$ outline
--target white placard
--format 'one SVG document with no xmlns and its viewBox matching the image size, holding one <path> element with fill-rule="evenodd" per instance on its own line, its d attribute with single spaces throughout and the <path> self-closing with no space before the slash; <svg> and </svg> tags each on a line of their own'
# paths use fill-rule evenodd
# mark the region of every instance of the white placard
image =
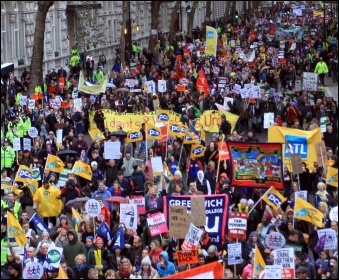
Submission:
<svg viewBox="0 0 339 280">
<path fill-rule="evenodd" d="M 28 97 L 26 96 L 21 96 L 20 103 L 21 106 L 23 106 L 27 105 Z"/>
<path fill-rule="evenodd" d="M 328 117 L 320 117 L 320 128 L 322 133 L 326 132 L 327 120 Z"/>
<path fill-rule="evenodd" d="M 234 90 L 240 91 L 241 89 L 241 85 L 237 84 L 234 84 L 233 89 Z"/>
<path fill-rule="evenodd" d="M 31 99 L 28 99 L 28 109 L 35 109 L 35 100 Z"/>
<path fill-rule="evenodd" d="M 42 278 L 44 272 L 44 268 L 40 263 L 36 262 L 28 262 L 25 267 L 23 271 L 23 279 L 41 279 L 41 276 Z"/>
<path fill-rule="evenodd" d="M 258 86 L 254 86 L 252 87 L 253 89 L 253 95 L 254 97 L 252 98 L 260 98 L 260 87 Z"/>
<path fill-rule="evenodd" d="M 137 214 L 137 205 L 135 204 L 120 204 L 120 223 L 126 224 L 125 225 L 127 229 L 137 229 L 137 223 L 138 219 Z"/>
<path fill-rule="evenodd" d="M 290 280 L 291 279 L 295 279 L 295 271 L 294 252 L 294 248 L 281 248 L 283 249 L 279 249 L 273 250 L 274 258 L 274 265 L 278 265 L 283 267 L 282 275 L 282 279 L 289 279 L 285 277 L 284 278 L 284 274 L 286 277 L 288 275 Z"/>
<path fill-rule="evenodd" d="M 38 132 L 37 128 L 33 127 L 30 127 L 28 130 L 28 135 L 33 138 L 37 137 L 38 136 Z"/>
<path fill-rule="evenodd" d="M 234 101 L 234 99 L 230 97 L 224 97 L 224 105 L 225 107 L 228 106 L 228 102 L 231 102 L 232 105 Z"/>
<path fill-rule="evenodd" d="M 187 234 L 186 235 L 184 242 L 181 247 L 185 251 L 191 250 L 195 250 L 199 244 L 200 239 L 203 233 L 203 231 L 195 226 L 191 223 Z"/>
<path fill-rule="evenodd" d="M 21 149 L 20 138 L 13 138 L 13 147 L 14 151 L 20 151 Z"/>
<path fill-rule="evenodd" d="M 75 99 L 74 100 L 74 110 L 75 112 L 80 111 L 78 112 L 82 111 L 82 100 L 81 98 L 77 98 Z"/>
<path fill-rule="evenodd" d="M 264 113 L 264 123 L 263 125 L 264 129 L 268 129 L 270 125 L 273 125 L 274 123 L 274 113 Z"/>
<path fill-rule="evenodd" d="M 307 201 L 307 191 L 299 191 L 295 192 L 295 199 L 296 201 L 296 197 L 297 199 L 298 197 L 306 201 Z"/>
<path fill-rule="evenodd" d="M 126 78 L 125 83 L 129 88 L 133 88 L 134 86 L 138 85 L 138 80 L 134 79 L 127 79 Z"/>
<path fill-rule="evenodd" d="M 151 158 L 151 162 L 153 173 L 153 174 L 158 175 L 159 175 L 164 171 L 163 168 L 162 158 L 160 156 L 158 157 L 153 157 Z"/>
<path fill-rule="evenodd" d="M 147 94 L 148 93 L 154 93 L 155 91 L 155 83 L 152 81 L 146 81 Z"/>
<path fill-rule="evenodd" d="M 104 147 L 105 159 L 120 159 L 120 155 L 121 143 L 120 141 L 112 142 L 106 142 L 108 141 L 104 142 Z"/>
<path fill-rule="evenodd" d="M 31 151 L 31 139 L 29 138 L 23 138 L 23 150 L 27 150 Z"/>
<path fill-rule="evenodd" d="M 235 243 L 231 244 L 227 244 L 227 247 L 228 265 L 232 265 L 241 264 L 243 260 L 242 257 L 242 248 L 241 243 Z"/>
<path fill-rule="evenodd" d="M 47 255 L 51 265 L 55 268 L 59 268 L 60 264 L 61 257 L 63 252 L 63 248 L 59 247 L 57 247 L 54 245 L 50 246 L 49 246 Z"/>
<path fill-rule="evenodd" d="M 261 278 L 259 276 L 259 279 L 282 279 L 282 266 L 274 265 L 266 265 Z"/>
<path fill-rule="evenodd" d="M 58 129 L 56 132 L 57 144 L 62 144 L 63 138 L 63 129 Z"/>
<path fill-rule="evenodd" d="M 85 209 L 88 215 L 92 217 L 97 217 L 101 212 L 101 207 L 99 202 L 95 199 L 90 199 L 86 202 L 85 207 Z"/>
<path fill-rule="evenodd" d="M 239 93 L 240 93 L 242 99 L 244 99 L 248 97 L 248 92 L 247 88 L 242 88 L 244 89 L 240 89 Z"/>
<path fill-rule="evenodd" d="M 332 208 L 329 214 L 329 217 L 331 221 L 335 221 L 338 222 L 338 206 L 336 206 Z"/>
<path fill-rule="evenodd" d="M 279 249 L 284 247 L 286 243 L 286 239 L 285 238 L 281 233 L 277 232 L 273 232 L 268 234 L 265 236 L 265 245 L 271 249 Z"/>
<path fill-rule="evenodd" d="M 303 72 L 302 81 L 302 90 L 311 91 L 317 91 L 318 89 L 318 75 L 317 73 L 309 72 Z"/>
<path fill-rule="evenodd" d="M 74 99 L 78 98 L 78 88 L 76 87 L 74 87 L 72 93 L 72 99 Z"/>
<path fill-rule="evenodd" d="M 337 248 L 337 241 L 336 232 L 332 229 L 327 228 L 325 229 L 321 229 L 317 230 L 318 237 L 319 239 L 324 235 L 326 234 L 324 246 L 324 250 L 336 250 Z"/>
<path fill-rule="evenodd" d="M 166 80 L 158 80 L 158 91 L 161 92 L 166 92 L 167 88 L 166 90 Z"/>
</svg>

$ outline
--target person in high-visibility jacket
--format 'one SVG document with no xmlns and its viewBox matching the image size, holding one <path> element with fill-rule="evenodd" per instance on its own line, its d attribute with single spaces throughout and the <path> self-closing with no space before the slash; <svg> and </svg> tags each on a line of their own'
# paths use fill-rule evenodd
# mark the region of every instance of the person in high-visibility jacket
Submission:
<svg viewBox="0 0 339 280">
<path fill-rule="evenodd" d="M 1 169 L 5 168 L 7 171 L 8 176 L 10 176 L 12 174 L 12 170 L 11 169 L 14 163 L 15 157 L 15 153 L 14 149 L 10 146 L 9 145 L 9 141 L 5 137 L 3 145 L 1 149 Z"/>
<path fill-rule="evenodd" d="M 6 134 L 6 138 L 9 140 L 10 144 L 14 145 L 13 144 L 13 139 L 16 138 L 20 137 L 19 134 L 19 133 L 16 128 L 14 124 L 12 122 L 9 127 L 10 128 Z"/>
<path fill-rule="evenodd" d="M 7 262 L 8 248 L 8 244 L 7 233 L 6 235 L 5 233 L 3 238 L 1 238 L 1 266 L 2 266 Z M 6 219 L 1 219 L 1 235 L 2 237 L 4 231 L 4 234 L 7 230 L 7 223 Z"/>
<path fill-rule="evenodd" d="M 98 83 L 102 81 L 104 77 L 104 75 L 102 71 L 101 72 L 99 65 L 94 73 L 94 76 L 93 74 L 95 82 Z"/>
<path fill-rule="evenodd" d="M 15 200 L 15 195 L 13 192 L 9 192 L 7 196 L 7 201 L 3 201 L 6 203 L 6 207 L 4 208 L 9 208 L 11 212 L 15 217 L 18 221 L 21 214 L 22 208 L 21 203 Z"/>
<path fill-rule="evenodd" d="M 328 69 L 327 65 L 323 60 L 321 57 L 319 61 L 316 65 L 314 72 L 319 74 L 319 79 L 322 85 L 324 86 L 324 82 L 325 74 L 329 73 L 328 72 Z"/>
<path fill-rule="evenodd" d="M 247 213 L 249 212 L 249 208 L 247 199 L 240 199 L 240 204 L 239 202 L 237 206 L 238 208 L 238 212 L 242 212 Z"/>
<path fill-rule="evenodd" d="M 27 116 L 26 112 L 22 112 L 21 116 L 19 118 L 18 128 L 19 136 L 22 137 L 26 136 L 28 132 L 28 131 L 32 125 L 31 124 L 31 119 Z"/>
<path fill-rule="evenodd" d="M 44 92 L 42 90 L 41 83 L 38 83 L 36 87 L 35 88 L 35 93 Z"/>
</svg>

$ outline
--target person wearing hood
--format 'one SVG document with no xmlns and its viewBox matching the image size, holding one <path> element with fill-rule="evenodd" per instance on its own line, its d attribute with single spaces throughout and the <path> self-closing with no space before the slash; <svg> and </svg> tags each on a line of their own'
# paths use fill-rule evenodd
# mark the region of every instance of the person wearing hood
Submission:
<svg viewBox="0 0 339 280">
<path fill-rule="evenodd" d="M 63 250 L 63 254 L 64 252 L 65 259 L 69 265 L 69 266 L 73 267 L 76 265 L 75 260 L 76 256 L 80 254 L 86 254 L 86 249 L 83 243 L 78 240 L 78 236 L 76 231 L 74 229 L 70 229 L 67 233 L 68 242 L 69 243 L 64 245 Z"/>
<path fill-rule="evenodd" d="M 58 235 L 60 232 L 63 225 L 68 225 L 68 220 L 66 215 L 62 214 L 59 217 L 59 219 L 60 223 L 54 227 L 53 228 L 50 233 L 50 237 L 53 241 L 54 240 L 58 237 Z"/>
<path fill-rule="evenodd" d="M 211 193 L 211 189 L 210 184 L 208 180 L 204 178 L 204 172 L 200 170 L 197 174 L 197 178 L 195 183 L 196 183 L 197 190 L 202 192 L 205 195 L 210 195 Z"/>
<path fill-rule="evenodd" d="M 157 270 L 160 277 L 161 278 L 172 275 L 176 273 L 176 269 L 174 264 L 173 263 L 169 261 L 168 253 L 165 251 L 163 251 L 160 255 L 160 261 L 157 265 Z"/>
<path fill-rule="evenodd" d="M 225 181 L 228 177 L 226 173 L 221 173 L 219 179 L 218 183 L 216 185 L 215 194 L 220 194 L 220 192 L 223 187 Z"/>
</svg>

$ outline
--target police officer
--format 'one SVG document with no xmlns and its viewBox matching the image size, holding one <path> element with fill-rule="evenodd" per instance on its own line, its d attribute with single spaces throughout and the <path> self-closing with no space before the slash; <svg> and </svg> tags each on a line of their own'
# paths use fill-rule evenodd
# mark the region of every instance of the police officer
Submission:
<svg viewBox="0 0 339 280">
<path fill-rule="evenodd" d="M 12 168 L 14 163 L 15 157 L 15 152 L 13 148 L 9 145 L 9 140 L 6 138 L 5 137 L 3 145 L 1 149 L 1 169 L 5 168 L 7 171 L 7 175 L 10 176 L 11 176 L 12 172 Z"/>
<path fill-rule="evenodd" d="M 17 220 L 18 220 L 21 215 L 22 207 L 21 208 L 21 203 L 15 200 L 15 195 L 13 192 L 9 192 L 7 196 L 7 200 L 3 201 L 6 203 L 6 207 L 8 207 L 13 215 L 14 215 Z M 3 204 L 2 200 L 1 203 L 2 204 Z"/>
</svg>

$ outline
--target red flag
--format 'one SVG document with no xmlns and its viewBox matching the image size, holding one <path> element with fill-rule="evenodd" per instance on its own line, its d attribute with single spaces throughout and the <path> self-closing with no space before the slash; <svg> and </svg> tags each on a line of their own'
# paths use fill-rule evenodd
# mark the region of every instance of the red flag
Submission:
<svg viewBox="0 0 339 280">
<path fill-rule="evenodd" d="M 274 25 L 273 24 L 270 28 L 269 33 L 269 35 L 273 36 L 274 34 L 275 36 L 276 30 L 276 29 Z"/>
<path fill-rule="evenodd" d="M 200 92 L 204 92 L 206 97 L 207 96 L 209 95 L 209 88 L 208 84 L 204 71 L 203 67 L 201 67 L 198 78 L 196 82 L 196 86 Z"/>
<path fill-rule="evenodd" d="M 179 80 L 186 77 L 185 72 L 181 67 L 181 65 L 180 60 L 177 60 L 176 71 L 176 78 Z"/>
</svg>

